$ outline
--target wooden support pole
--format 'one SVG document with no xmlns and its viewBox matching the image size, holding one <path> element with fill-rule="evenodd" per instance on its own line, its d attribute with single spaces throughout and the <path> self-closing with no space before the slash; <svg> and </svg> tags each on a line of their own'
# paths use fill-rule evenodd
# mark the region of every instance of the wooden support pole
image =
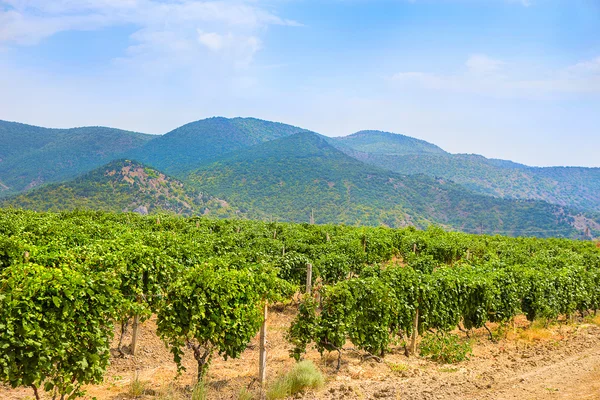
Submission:
<svg viewBox="0 0 600 400">
<path fill-rule="evenodd" d="M 418 324 L 419 314 L 419 310 L 417 307 L 416 311 L 413 325 L 413 329 L 411 343 L 411 352 L 413 355 L 416 354 L 416 341 L 418 334 Z"/>
<path fill-rule="evenodd" d="M 136 351 L 138 335 L 139 315 L 135 314 L 133 319 L 132 332 L 131 353 L 133 355 L 135 355 Z"/>
<path fill-rule="evenodd" d="M 306 292 L 307 294 L 311 294 L 312 288 L 312 265 L 311 263 L 307 263 L 307 269 L 306 288 Z"/>
<path fill-rule="evenodd" d="M 260 332 L 260 343 L 259 366 L 259 381 L 261 385 L 261 398 L 264 398 L 264 386 L 266 382 L 267 355 L 266 350 L 267 324 L 267 315 L 268 311 L 267 307 L 267 303 L 265 302 L 263 311 L 264 317 Z"/>
<path fill-rule="evenodd" d="M 139 319 L 139 315 L 135 314 L 133 319 L 132 330 L 131 355 L 135 355 L 137 346 L 138 334 Z M 138 294 L 137 298 L 137 302 L 140 303 L 142 299 L 141 298 Z"/>
</svg>

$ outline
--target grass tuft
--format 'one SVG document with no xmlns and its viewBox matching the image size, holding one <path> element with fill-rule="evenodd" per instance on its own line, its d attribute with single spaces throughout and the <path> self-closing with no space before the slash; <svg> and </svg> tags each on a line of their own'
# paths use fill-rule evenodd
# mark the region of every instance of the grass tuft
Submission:
<svg viewBox="0 0 600 400">
<path fill-rule="evenodd" d="M 128 394 L 132 397 L 136 398 L 142 396 L 146 394 L 148 390 L 148 382 L 146 381 L 141 381 L 137 375 L 134 378 L 131 382 L 129 386 Z"/>
<path fill-rule="evenodd" d="M 400 373 L 405 372 L 409 370 L 409 366 L 407 364 L 399 363 L 390 363 L 392 362 L 388 363 L 388 366 L 391 372 Z"/>
<path fill-rule="evenodd" d="M 325 380 L 322 374 L 314 364 L 310 361 L 303 361 L 296 364 L 291 371 L 275 380 L 269 387 L 267 391 L 267 399 L 270 400 L 282 399 L 306 390 L 307 389 L 316 389 L 320 388 L 324 385 Z"/>
<path fill-rule="evenodd" d="M 252 392 L 250 392 L 247 388 L 243 388 L 239 391 L 238 396 L 238 400 L 253 400 L 254 398 L 254 396 Z"/>
<path fill-rule="evenodd" d="M 192 391 L 191 400 L 207 400 L 207 393 L 208 391 L 204 382 L 200 381 L 194 386 Z"/>
</svg>

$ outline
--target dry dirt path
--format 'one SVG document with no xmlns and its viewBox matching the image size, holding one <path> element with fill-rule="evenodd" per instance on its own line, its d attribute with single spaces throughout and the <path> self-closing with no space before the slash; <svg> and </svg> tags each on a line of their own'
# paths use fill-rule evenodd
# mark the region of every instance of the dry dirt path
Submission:
<svg viewBox="0 0 600 400">
<path fill-rule="evenodd" d="M 327 377 L 326 387 L 319 391 L 296 397 L 308 400 L 374 399 L 437 400 L 463 399 L 467 400 L 600 399 L 600 326 L 592 324 L 572 326 L 557 326 L 548 331 L 522 330 L 528 324 L 522 320 L 519 331 L 498 343 L 489 342 L 485 331 L 475 333 L 474 353 L 470 360 L 454 365 L 442 365 L 417 357 L 406 358 L 400 348 L 387 355 L 383 364 L 371 360 L 363 362 L 360 354 L 352 351 L 344 352 L 342 368 L 339 372 L 335 371 L 336 357 L 320 357 L 316 351 L 310 351 L 306 358 L 313 360 Z M 148 390 L 147 394 L 136 398 L 146 400 L 182 400 L 190 397 L 186 389 L 195 377 L 195 363 L 189 354 L 184 361 L 188 369 L 179 379 L 173 381 L 176 371 L 170 355 L 155 334 L 154 320 L 142 324 L 138 356 L 121 358 L 115 353 L 103 384 L 88 387 L 88 398 L 116 400 L 132 399 L 130 388 L 136 369 L 140 380 L 144 381 Z M 240 359 L 224 361 L 216 358 L 209 371 L 209 399 L 237 399 L 240 389 L 244 387 L 257 388 L 253 381 L 257 371 L 258 348 L 256 338 Z M 269 339 L 268 369 L 270 378 L 292 366 L 294 362 L 288 357 L 289 346 L 283 338 L 295 311 L 271 312 Z M 31 389 L 12 390 L 0 387 L 0 400 L 23 400 L 32 398 Z"/>
</svg>

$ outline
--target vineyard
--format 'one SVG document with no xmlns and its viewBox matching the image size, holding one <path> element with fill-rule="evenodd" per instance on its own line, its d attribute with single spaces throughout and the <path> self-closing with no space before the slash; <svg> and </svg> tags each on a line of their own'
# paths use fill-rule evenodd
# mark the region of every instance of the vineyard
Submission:
<svg viewBox="0 0 600 400">
<path fill-rule="evenodd" d="M 202 381 L 215 357 L 238 358 L 263 326 L 266 304 L 294 304 L 298 309 L 285 335 L 291 346 L 290 357 L 300 361 L 313 346 L 322 354 L 333 353 L 339 370 L 348 343 L 365 358 L 383 360 L 392 347 L 402 347 L 407 356 L 414 354 L 441 356 L 444 362 L 460 361 L 469 351 L 456 351 L 457 359 L 447 358 L 436 347 L 460 346 L 453 331 L 470 332 L 493 323 L 510 330 L 517 316 L 546 324 L 586 317 L 600 309 L 600 249 L 595 242 L 560 239 L 513 238 L 447 232 L 434 226 L 426 230 L 299 224 L 228 219 L 186 218 L 163 215 L 146 216 L 87 211 L 43 213 L 6 209 L 0 211 L 0 382 L 12 387 L 29 387 L 37 400 L 47 394 L 59 399 L 82 397 L 84 385 L 101 382 L 110 360 L 112 335 L 132 323 L 134 331 L 145 319 L 156 318 L 156 333 L 172 354 L 172 361 L 183 371 L 183 352 L 192 350 L 197 366 L 197 380 Z M 118 352 L 127 345 L 135 353 L 135 343 L 118 343 Z M 489 329 L 490 341 L 497 338 Z"/>
</svg>

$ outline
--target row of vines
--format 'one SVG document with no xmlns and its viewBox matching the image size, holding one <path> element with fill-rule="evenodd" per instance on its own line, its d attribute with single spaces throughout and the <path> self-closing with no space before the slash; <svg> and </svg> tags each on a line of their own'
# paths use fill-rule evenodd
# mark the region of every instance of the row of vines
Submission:
<svg viewBox="0 0 600 400">
<path fill-rule="evenodd" d="M 593 312 L 600 307 L 600 250 L 594 243 L 561 239 L 510 238 L 461 234 L 433 227 L 427 230 L 378 228 L 175 217 L 166 215 L 146 216 L 85 211 L 58 213 L 0 210 L 0 381 L 14 387 L 31 387 L 37 399 L 43 390 L 60 399 L 80 397 L 84 384 L 100 382 L 108 365 L 115 324 L 157 316 L 157 333 L 171 351 L 180 369 L 185 347 L 191 349 L 198 364 L 198 379 L 205 374 L 213 356 L 238 357 L 261 327 L 264 303 L 289 302 L 305 283 L 307 263 L 311 263 L 317 287 L 312 295 L 304 295 L 299 305 L 299 312 L 288 333 L 293 356 L 299 360 L 312 342 L 321 351 L 341 351 L 347 340 L 367 353 L 381 358 L 395 341 L 414 339 L 417 334 L 484 327 L 487 322 L 506 322 L 523 313 L 529 320 Z"/>
</svg>

